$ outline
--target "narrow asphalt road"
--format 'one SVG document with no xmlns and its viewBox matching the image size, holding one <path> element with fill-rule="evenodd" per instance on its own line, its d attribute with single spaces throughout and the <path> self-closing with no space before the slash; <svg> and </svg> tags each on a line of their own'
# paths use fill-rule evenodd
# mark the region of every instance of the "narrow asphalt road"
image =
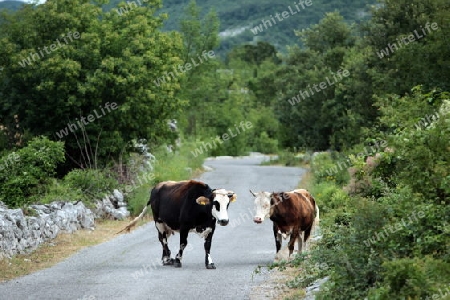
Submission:
<svg viewBox="0 0 450 300">
<path fill-rule="evenodd" d="M 264 157 L 252 157 L 209 159 L 205 164 L 215 170 L 203 174 L 199 179 L 207 183 L 213 188 L 225 188 L 237 192 L 237 201 L 230 204 L 229 211 L 230 223 L 225 227 L 217 226 L 212 243 L 211 254 L 217 270 L 206 270 L 204 264 L 203 239 L 191 232 L 188 237 L 188 245 L 183 256 L 183 265 L 181 269 L 161 265 L 160 260 L 162 251 L 153 222 L 140 227 L 129 234 L 124 234 L 103 244 L 87 248 L 51 268 L 26 276 L 0 284 L 0 299 L 20 300 L 25 299 L 84 299 L 103 299 L 107 300 L 120 299 L 162 299 L 166 300 L 173 299 L 201 300 L 206 299 L 248 299 L 251 287 L 264 280 L 265 274 L 254 274 L 255 269 L 260 265 L 266 265 L 273 261 L 275 253 L 275 246 L 270 221 L 257 226 L 251 221 L 254 211 L 252 197 L 248 190 L 284 191 L 295 188 L 304 172 L 301 168 L 270 166 L 259 166 Z M 179 250 L 179 234 L 169 238 L 169 244 L 173 254 Z"/>
</svg>

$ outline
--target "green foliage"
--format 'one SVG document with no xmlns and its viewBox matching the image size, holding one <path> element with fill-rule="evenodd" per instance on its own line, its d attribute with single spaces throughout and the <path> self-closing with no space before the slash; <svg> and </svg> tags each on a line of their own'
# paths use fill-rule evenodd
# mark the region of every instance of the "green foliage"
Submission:
<svg viewBox="0 0 450 300">
<path fill-rule="evenodd" d="M 333 159 L 332 154 L 328 152 L 322 152 L 314 155 L 311 165 L 311 169 L 313 173 L 314 177 L 316 183 L 324 183 L 328 182 L 335 183 L 339 185 L 345 184 L 349 178 L 347 169 L 348 167 L 348 162 L 345 161 L 348 160 L 348 157 L 343 157 L 339 159 Z"/>
<path fill-rule="evenodd" d="M 45 137 L 37 137 L 29 142 L 27 146 L 15 152 L 3 156 L 0 160 L 0 184 L 2 187 L 0 191 L 0 200 L 10 207 L 18 207 L 35 201 L 45 190 L 45 186 L 50 182 L 50 178 L 55 174 L 56 166 L 64 161 L 64 146 L 62 142 L 55 142 L 51 141 Z"/>
<path fill-rule="evenodd" d="M 241 60 L 246 62 L 257 67 L 259 67 L 264 61 L 268 60 L 278 65 L 281 61 L 277 56 L 277 52 L 274 46 L 266 42 L 259 42 L 254 45 L 244 45 L 240 47 L 237 47 L 230 51 L 227 56 L 227 60 Z"/>
<path fill-rule="evenodd" d="M 369 299 L 431 299 L 430 296 L 435 295 L 442 295 L 438 290 L 445 291 L 445 283 L 441 282 L 436 285 L 435 284 L 443 279 L 448 279 L 450 275 L 450 267 L 449 263 L 428 256 L 424 258 L 403 258 L 396 260 L 383 263 L 382 268 L 383 268 L 384 282 L 374 289 L 371 289 L 369 293 Z"/>
<path fill-rule="evenodd" d="M 318 150 L 327 150 L 332 146 L 337 150 L 341 149 L 344 142 L 344 138 L 338 137 L 336 132 L 341 132 L 342 128 L 348 128 L 349 132 L 360 125 L 362 118 L 357 111 L 352 110 L 350 103 L 340 96 L 352 75 L 349 71 L 343 68 L 344 58 L 355 43 L 355 39 L 352 33 L 352 28 L 345 23 L 341 15 L 335 12 L 328 14 L 320 22 L 309 29 L 298 33 L 306 45 L 306 49 L 291 47 L 286 60 L 286 65 L 280 66 L 279 75 L 275 80 L 275 84 L 278 88 L 274 96 L 278 101 L 276 109 L 278 119 L 282 125 L 283 134 L 282 146 L 297 147 L 306 147 Z M 355 142 L 358 136 L 353 134 L 354 139 L 349 141 L 350 136 L 345 136 L 345 143 Z"/>
<path fill-rule="evenodd" d="M 114 189 L 118 187 L 118 181 L 109 174 L 107 174 L 103 171 L 92 169 L 75 169 L 67 174 L 64 178 L 64 184 L 69 187 L 75 190 L 80 192 L 83 196 L 83 200 L 90 202 L 96 200 L 100 200 L 108 194 L 111 194 Z"/>
<path fill-rule="evenodd" d="M 272 111 L 268 108 L 257 104 L 255 97 L 249 90 L 251 76 L 258 73 L 259 68 L 267 70 L 266 62 L 274 58 L 274 48 L 266 44 L 256 47 L 258 51 L 272 50 L 268 56 L 258 61 L 261 65 L 254 66 L 248 62 L 241 61 L 239 55 L 230 59 L 227 66 L 215 59 L 209 60 L 193 70 L 188 72 L 182 83 L 180 97 L 190 99 L 189 106 L 185 115 L 180 121 L 185 134 L 199 140 L 199 144 L 193 149 L 201 147 L 202 143 L 212 143 L 216 137 L 221 137 L 226 134 L 232 137 L 222 143 L 215 141 L 215 146 L 208 149 L 210 155 L 242 155 L 256 149 L 265 152 L 275 152 L 277 148 L 277 134 L 278 123 Z M 197 21 L 198 10 L 192 2 L 188 8 L 185 18 L 181 21 L 184 44 L 189 50 L 187 57 L 194 56 L 203 51 L 207 47 L 215 47 L 215 43 L 218 32 L 213 30 L 216 26 L 217 21 L 212 13 L 204 22 Z M 248 54 L 245 49 L 239 52 L 245 58 L 247 54 L 254 58 L 254 54 L 252 48 Z M 246 130 L 242 130 L 241 124 L 249 124 Z M 238 133 L 237 127 L 241 128 Z"/>
<path fill-rule="evenodd" d="M 0 35 L 2 46 L 0 50 L 0 65 L 5 67 L 0 74 L 0 101 L 3 108 L 0 123 L 8 128 L 10 140 L 27 132 L 34 136 L 41 135 L 64 140 L 68 166 L 63 174 L 75 166 L 91 167 L 89 160 L 98 160 L 99 166 L 105 166 L 112 158 L 116 159 L 133 139 L 144 138 L 155 144 L 162 144 L 176 138 L 167 125 L 167 120 L 177 117 L 184 102 L 175 96 L 175 92 L 180 89 L 180 76 L 159 84 L 153 83 L 182 63 L 181 55 L 183 48 L 179 33 L 163 33 L 157 30 L 163 25 L 165 15 L 154 16 L 161 4 L 159 0 L 150 1 L 144 6 L 140 6 L 121 16 L 117 12 L 103 13 L 99 5 L 86 0 L 56 0 L 35 6 L 29 5 L 13 14 L 2 15 Z M 68 32 L 79 32 L 79 38 L 67 39 Z M 43 49 L 56 44 L 56 50 L 45 53 Z M 115 109 L 106 109 L 115 102 Z M 62 36 L 66 36 L 68 43 L 64 42 Z M 60 48 L 57 39 L 64 44 Z M 38 54 L 40 48 L 45 55 Z M 31 57 L 30 63 L 24 62 Z M 85 122 L 93 117 L 94 121 Z"/>
<path fill-rule="evenodd" d="M 352 156 L 351 179 L 346 189 L 351 191 L 352 197 L 348 197 L 344 192 L 321 176 L 317 171 L 329 167 L 332 160 L 331 155 L 316 155 L 312 165 L 314 175 L 319 174 L 318 183 L 310 190 L 321 202 L 320 209 L 329 220 L 322 221 L 324 237 L 317 250 L 317 255 L 332 267 L 331 280 L 319 294 L 318 299 L 352 299 L 368 297 L 371 299 L 422 299 L 433 294 L 448 283 L 448 270 L 438 264 L 449 265 L 449 258 L 448 250 L 450 241 L 448 227 L 449 211 L 447 185 L 449 144 L 442 134 L 448 134 L 448 94 L 439 92 L 423 93 L 420 87 L 415 87 L 412 96 L 382 98 L 377 101 L 383 115 L 380 121 L 386 129 L 385 134 L 390 146 L 367 159 Z M 362 182 L 366 183 L 362 189 L 353 188 Z M 434 111 L 432 119 L 422 115 Z"/>
<path fill-rule="evenodd" d="M 376 232 L 380 231 L 386 222 L 386 219 L 382 217 L 386 212 L 385 208 L 380 205 L 362 199 L 358 201 L 352 201 L 348 204 L 353 206 L 354 210 L 351 216 L 348 224 L 330 223 L 330 225 L 323 227 L 326 223 L 322 222 L 323 239 L 318 243 L 316 255 L 320 261 L 325 262 L 331 267 L 332 272 L 330 272 L 331 278 L 319 294 L 317 299 L 364 299 L 367 290 L 376 282 L 380 280 L 382 259 L 378 253 L 366 245 L 367 241 Z M 375 246 L 380 245 L 375 242 Z"/>
<path fill-rule="evenodd" d="M 423 93 L 420 87 L 415 87 L 411 96 L 399 97 L 389 97 L 392 107 L 381 108 L 384 114 L 380 121 L 387 126 L 392 127 L 396 126 L 391 137 L 396 159 L 394 173 L 398 177 L 397 182 L 410 186 L 414 192 L 424 194 L 432 200 L 449 202 L 450 189 L 449 180 L 450 161 L 448 153 L 450 142 L 447 137 L 450 132 L 450 94 L 434 91 L 427 93 Z M 403 113 L 398 113 L 393 108 L 402 105 L 402 109 L 408 109 L 411 113 L 407 115 Z M 384 105 L 388 99 L 380 99 L 379 106 Z"/>
<path fill-rule="evenodd" d="M 427 90 L 435 88 L 440 88 L 444 90 L 450 90 L 450 84 L 445 78 L 449 77 L 449 70 L 441 67 L 441 62 L 445 64 L 450 54 L 450 49 L 444 46 L 450 31 L 446 21 L 450 16 L 450 3 L 445 0 L 437 0 L 433 1 L 383 0 L 382 7 L 373 7 L 372 12 L 373 16 L 362 29 L 365 34 L 365 43 L 371 47 L 373 55 L 375 54 L 374 67 L 378 74 L 373 74 L 375 93 L 379 94 L 394 93 L 400 95 L 407 94 L 412 87 L 422 83 Z M 391 46 L 394 50 L 388 57 L 380 58 L 378 53 L 382 50 L 389 49 L 389 44 L 397 43 L 397 39 L 411 35 L 415 30 L 420 33 L 427 23 L 436 23 L 438 30 L 432 30 L 422 37 L 406 45 L 397 47 Z M 422 57 L 423 52 L 428 54 Z M 424 67 L 427 71 L 423 72 Z"/>
<path fill-rule="evenodd" d="M 267 132 L 263 131 L 259 134 L 261 135 L 256 139 L 254 147 L 255 151 L 271 154 L 275 153 L 278 149 L 278 141 L 275 139 L 270 138 Z"/>
<path fill-rule="evenodd" d="M 77 189 L 63 181 L 55 179 L 51 179 L 49 183 L 45 187 L 45 193 L 39 198 L 38 202 L 46 204 L 55 201 L 86 201 L 87 197 L 82 193 L 81 189 Z"/>
</svg>

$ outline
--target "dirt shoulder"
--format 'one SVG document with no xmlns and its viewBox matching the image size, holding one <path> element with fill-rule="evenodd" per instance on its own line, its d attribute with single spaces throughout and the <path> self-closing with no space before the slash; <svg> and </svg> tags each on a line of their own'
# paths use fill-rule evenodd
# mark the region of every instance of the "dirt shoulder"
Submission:
<svg viewBox="0 0 450 300">
<path fill-rule="evenodd" d="M 127 225 L 131 219 L 127 219 L 122 221 L 114 220 L 104 220 L 96 221 L 96 226 L 94 230 L 79 230 L 71 234 L 63 233 L 59 234 L 56 238 L 43 244 L 36 250 L 29 254 L 23 254 L 17 255 L 10 259 L 0 260 L 0 282 L 6 281 L 32 273 L 52 266 L 74 254 L 84 248 L 96 245 L 107 241 L 115 237 L 117 232 Z M 151 216 L 146 216 L 137 224 L 140 226 L 152 220 Z"/>
<path fill-rule="evenodd" d="M 274 269 L 270 270 L 267 279 L 259 285 L 254 287 L 251 291 L 250 296 L 250 300 L 270 299 L 273 300 L 282 300 L 287 298 L 300 299 L 305 295 L 305 291 L 302 289 L 292 289 L 288 287 L 286 283 L 290 281 L 295 279 L 295 277 L 298 272 L 295 268 L 288 267 L 283 271 L 279 271 L 278 269 Z"/>
</svg>

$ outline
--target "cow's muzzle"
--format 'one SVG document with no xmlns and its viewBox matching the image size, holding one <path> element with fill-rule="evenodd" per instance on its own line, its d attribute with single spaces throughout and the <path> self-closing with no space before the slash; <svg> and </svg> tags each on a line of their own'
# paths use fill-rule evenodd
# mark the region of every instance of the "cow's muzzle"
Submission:
<svg viewBox="0 0 450 300">
<path fill-rule="evenodd" d="M 259 224 L 262 223 L 262 219 L 259 217 L 254 217 L 254 219 L 253 219 L 255 223 Z"/>
<path fill-rule="evenodd" d="M 222 220 L 218 220 L 218 224 L 220 224 L 222 226 L 226 226 L 229 222 L 229 220 L 228 219 L 224 219 Z"/>
</svg>

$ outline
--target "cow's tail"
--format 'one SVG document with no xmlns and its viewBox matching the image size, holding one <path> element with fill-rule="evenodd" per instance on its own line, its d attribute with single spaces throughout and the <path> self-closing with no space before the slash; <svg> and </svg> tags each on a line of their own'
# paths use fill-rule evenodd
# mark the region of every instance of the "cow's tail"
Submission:
<svg viewBox="0 0 450 300">
<path fill-rule="evenodd" d="M 314 224 L 317 226 L 318 225 L 320 221 L 319 212 L 319 206 L 318 208 L 317 204 L 315 204 L 315 215 Z"/>
<path fill-rule="evenodd" d="M 315 218 L 313 222 L 313 235 L 316 236 L 317 236 L 319 232 L 318 233 L 318 228 L 320 220 L 319 213 L 319 208 L 316 203 L 315 206 L 315 210 L 314 208 Z"/>
<path fill-rule="evenodd" d="M 137 223 L 145 214 L 147 211 L 149 203 L 147 203 L 143 210 L 138 217 L 137 217 L 133 220 L 124 228 L 115 234 L 123 233 L 122 232 L 126 231 L 128 234 L 130 231 Z"/>
</svg>

